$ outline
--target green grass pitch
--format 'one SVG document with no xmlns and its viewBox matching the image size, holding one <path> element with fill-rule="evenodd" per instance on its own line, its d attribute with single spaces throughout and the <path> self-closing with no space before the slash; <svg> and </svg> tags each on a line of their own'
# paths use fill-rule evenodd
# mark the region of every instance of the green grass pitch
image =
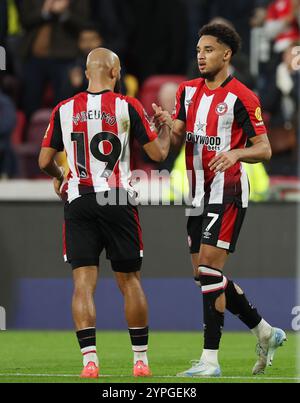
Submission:
<svg viewBox="0 0 300 403">
<path fill-rule="evenodd" d="M 224 333 L 221 346 L 220 361 L 222 368 L 222 378 L 199 379 L 177 378 L 176 373 L 186 369 L 190 366 L 190 360 L 199 358 L 202 344 L 202 334 L 193 332 L 151 332 L 150 337 L 149 356 L 153 377 L 145 379 L 136 379 L 131 376 L 132 368 L 132 356 L 128 333 L 124 332 L 97 332 L 97 345 L 101 368 L 101 377 L 97 380 L 81 380 L 78 375 L 81 370 L 81 356 L 74 332 L 22 331 L 0 331 L 0 383 L 58 383 L 62 382 L 71 383 L 87 382 L 98 383 L 199 383 L 203 382 L 218 383 L 222 382 L 231 383 L 247 383 L 251 382 L 270 383 L 300 383 L 300 376 L 297 372 L 296 366 L 299 337 L 294 333 L 288 333 L 288 340 L 283 347 L 277 350 L 274 362 L 272 367 L 267 368 L 265 375 L 255 377 L 251 376 L 251 370 L 256 359 L 255 352 L 256 341 L 250 333 Z"/>
</svg>

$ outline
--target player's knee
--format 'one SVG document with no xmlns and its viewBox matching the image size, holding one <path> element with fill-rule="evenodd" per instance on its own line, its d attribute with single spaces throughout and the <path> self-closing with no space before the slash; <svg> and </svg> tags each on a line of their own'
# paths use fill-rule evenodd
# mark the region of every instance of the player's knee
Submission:
<svg viewBox="0 0 300 403">
<path fill-rule="evenodd" d="M 194 281 L 197 287 L 201 288 L 201 284 L 200 277 L 201 276 L 200 267 L 194 267 Z"/>
<path fill-rule="evenodd" d="M 123 295 L 124 296 L 132 294 L 132 292 L 141 290 L 141 284 L 140 280 L 136 275 L 136 273 L 131 273 L 129 274 L 121 274 L 118 278 L 117 280 L 118 284 L 120 290 Z"/>
<path fill-rule="evenodd" d="M 95 291 L 97 282 L 95 279 L 90 279 L 83 276 L 84 277 L 81 277 L 74 279 L 74 292 L 79 293 L 92 293 L 92 295 Z"/>
<path fill-rule="evenodd" d="M 92 285 L 90 284 L 78 283 L 74 285 L 74 287 L 73 296 L 79 298 L 84 298 L 89 297 L 94 295 L 95 291 L 95 287 Z"/>
<path fill-rule="evenodd" d="M 224 292 L 226 281 L 226 279 L 223 274 L 220 270 L 209 267 L 203 266 L 199 266 L 200 279 L 200 283 L 201 281 L 203 295 L 209 295 L 209 299 L 214 300 L 213 308 L 218 312 L 224 313 L 225 307 L 226 302 Z"/>
</svg>

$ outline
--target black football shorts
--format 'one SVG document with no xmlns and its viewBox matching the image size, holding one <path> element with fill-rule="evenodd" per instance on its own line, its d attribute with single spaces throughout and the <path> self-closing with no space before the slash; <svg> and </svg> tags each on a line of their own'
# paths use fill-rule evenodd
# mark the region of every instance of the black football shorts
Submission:
<svg viewBox="0 0 300 403">
<path fill-rule="evenodd" d="M 129 204 L 125 205 L 108 205 L 102 206 L 97 203 L 97 196 L 94 192 L 80 197 L 69 204 L 65 204 L 64 214 L 65 218 L 64 227 L 64 255 L 65 261 L 71 264 L 73 270 L 82 267 L 95 266 L 99 266 L 99 258 L 101 253 L 105 248 L 107 257 L 111 262 L 113 271 L 117 272 L 126 273 L 139 271 L 141 267 L 143 252 L 142 234 L 139 219 L 138 211 L 136 207 Z"/>
<path fill-rule="evenodd" d="M 245 216 L 247 209 L 242 207 L 239 203 L 233 202 L 234 203 L 222 204 L 207 204 L 202 215 L 190 216 L 187 223 L 188 241 L 191 254 L 199 253 L 201 244 L 206 244 L 227 250 L 231 253 L 235 252 L 236 245 L 239 235 Z M 191 211 L 193 214 L 193 209 Z"/>
</svg>

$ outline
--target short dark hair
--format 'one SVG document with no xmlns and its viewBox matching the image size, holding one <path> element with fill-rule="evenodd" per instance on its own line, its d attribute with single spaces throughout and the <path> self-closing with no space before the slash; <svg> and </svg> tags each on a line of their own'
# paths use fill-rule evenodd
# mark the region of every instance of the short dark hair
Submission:
<svg viewBox="0 0 300 403">
<path fill-rule="evenodd" d="M 241 44 L 241 38 L 239 34 L 238 34 L 236 30 L 224 24 L 220 24 L 216 23 L 217 24 L 208 24 L 202 27 L 198 34 L 200 38 L 205 35 L 213 36 L 217 38 L 218 41 L 225 44 L 231 48 L 233 56 L 240 50 Z"/>
</svg>

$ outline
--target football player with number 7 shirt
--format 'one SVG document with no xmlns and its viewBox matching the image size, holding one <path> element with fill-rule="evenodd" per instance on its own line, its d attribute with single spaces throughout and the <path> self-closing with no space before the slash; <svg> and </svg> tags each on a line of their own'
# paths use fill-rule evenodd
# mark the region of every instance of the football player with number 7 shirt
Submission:
<svg viewBox="0 0 300 403">
<path fill-rule="evenodd" d="M 194 273 L 195 283 L 201 288 L 203 297 L 204 335 L 204 348 L 201 356 L 192 367 L 177 375 L 187 377 L 220 376 L 221 370 L 218 359 L 218 353 L 226 308 L 246 325 L 258 339 L 257 351 L 258 359 L 252 371 L 256 375 L 264 372 L 266 366 L 271 364 L 275 350 L 286 338 L 284 331 L 273 327 L 263 319 L 247 299 L 242 289 L 223 274 L 224 267 L 230 253 L 234 252 L 248 204 L 249 194 L 249 184 L 242 162 L 257 163 L 271 159 L 271 149 L 264 124 L 259 100 L 255 94 L 235 78 L 229 74 L 229 65 L 232 57 L 240 48 L 240 37 L 234 29 L 222 24 L 208 24 L 201 29 L 197 49 L 197 59 L 201 78 L 182 83 L 178 90 L 173 126 L 171 144 L 176 147 L 186 143 L 186 163 L 193 203 L 187 226 L 188 238 Z M 156 118 L 160 117 L 162 113 L 157 113 Z"/>
<path fill-rule="evenodd" d="M 89 81 L 88 90 L 60 103 L 54 110 L 42 146 L 39 159 L 40 168 L 54 179 L 55 192 L 60 196 L 65 174 L 57 165 L 55 159 L 56 153 L 65 150 L 70 171 L 66 181 L 66 192 L 64 236 L 64 248 L 65 260 L 70 263 L 73 270 L 74 290 L 72 304 L 72 311 L 78 340 L 83 357 L 83 369 L 80 377 L 96 379 L 99 375 L 99 362 L 96 349 L 96 313 L 94 298 L 99 268 L 99 257 L 104 247 L 112 266 L 118 285 L 124 297 L 125 313 L 134 354 L 133 376 L 151 376 L 147 356 L 148 342 L 148 312 L 147 303 L 140 281 L 140 273 L 143 255 L 142 236 L 138 213 L 135 203 L 130 203 L 128 199 L 134 197 L 134 191 L 130 182 L 134 157 L 132 144 L 135 139 L 153 161 L 162 161 L 168 156 L 170 142 L 170 127 L 167 121 L 167 114 L 154 104 L 154 110 L 160 117 L 156 128 L 152 127 L 142 106 L 136 99 L 121 95 L 115 91 L 119 87 L 121 71 L 119 57 L 109 50 L 102 48 L 92 50 L 87 59 L 87 77 Z M 114 304 L 113 299 L 106 304 Z"/>
</svg>

